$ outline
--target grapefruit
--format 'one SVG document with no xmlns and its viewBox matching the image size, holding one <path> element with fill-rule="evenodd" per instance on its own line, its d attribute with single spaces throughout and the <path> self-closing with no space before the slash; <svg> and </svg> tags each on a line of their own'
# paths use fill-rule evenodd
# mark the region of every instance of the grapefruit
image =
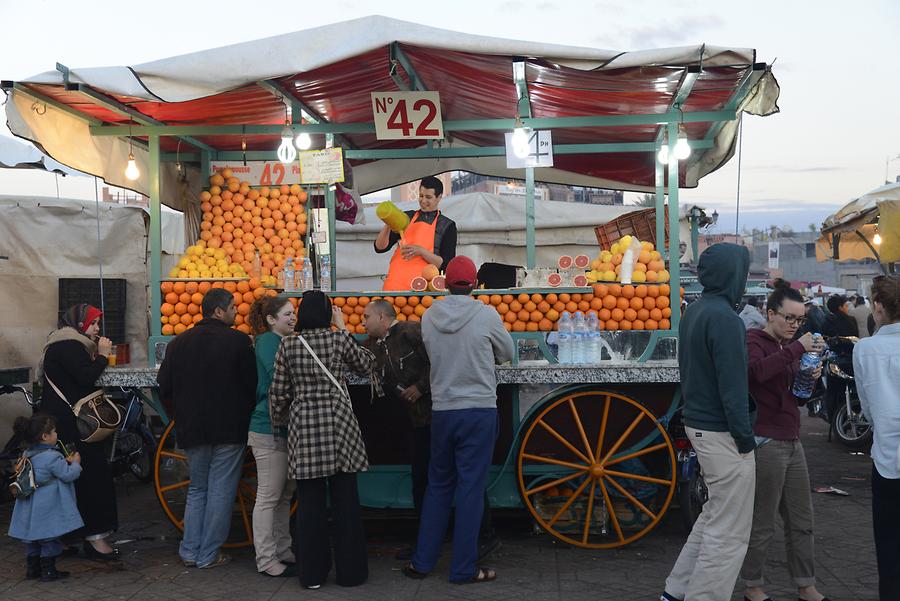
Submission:
<svg viewBox="0 0 900 601">
<path fill-rule="evenodd" d="M 561 269 L 568 269 L 572 267 L 574 261 L 572 257 L 567 255 L 559 256 L 558 263 L 558 267 Z"/>
<path fill-rule="evenodd" d="M 574 259 L 574 263 L 575 267 L 582 269 L 586 269 L 590 265 L 591 261 L 589 257 L 583 254 L 581 255 L 577 255 Z"/>
<path fill-rule="evenodd" d="M 428 289 L 430 283 L 424 277 L 418 276 L 411 280 L 410 289 L 417 292 L 422 292 Z"/>
<path fill-rule="evenodd" d="M 547 281 L 548 286 L 557 287 L 561 285 L 562 281 L 562 276 L 558 273 L 553 273 L 548 276 Z"/>
</svg>

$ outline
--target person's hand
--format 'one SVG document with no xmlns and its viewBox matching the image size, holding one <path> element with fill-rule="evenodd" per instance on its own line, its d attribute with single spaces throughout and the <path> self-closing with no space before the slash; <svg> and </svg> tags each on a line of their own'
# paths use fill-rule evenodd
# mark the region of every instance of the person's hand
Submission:
<svg viewBox="0 0 900 601">
<path fill-rule="evenodd" d="M 112 343 L 110 339 L 106 337 L 100 337 L 98 340 L 98 354 L 107 357 L 112 353 Z"/>
<path fill-rule="evenodd" d="M 423 254 L 427 252 L 424 248 L 418 245 L 409 244 L 405 244 L 401 246 L 401 254 L 404 259 L 408 260 L 413 258 L 417 256 L 423 256 Z"/>
<path fill-rule="evenodd" d="M 422 395 L 420 391 L 416 385 L 411 385 L 402 392 L 400 396 L 401 399 L 410 403 L 413 403 L 420 399 Z"/>
<path fill-rule="evenodd" d="M 71 455 L 65 459 L 71 464 L 72 463 L 76 463 L 80 464 L 81 462 L 81 458 L 80 453 L 76 451 L 76 452 Z"/>
<path fill-rule="evenodd" d="M 338 307 L 332 307 L 332 323 L 337 329 L 342 331 L 346 331 L 346 326 L 344 322 L 342 309 Z"/>
<path fill-rule="evenodd" d="M 826 346 L 822 339 L 814 337 L 812 333 L 808 332 L 798 339 L 799 341 L 807 352 L 815 352 L 820 353 L 824 351 Z"/>
<path fill-rule="evenodd" d="M 812 372 L 811 377 L 812 375 L 813 380 L 817 380 L 821 377 L 823 369 L 821 365 L 820 365 Z"/>
</svg>

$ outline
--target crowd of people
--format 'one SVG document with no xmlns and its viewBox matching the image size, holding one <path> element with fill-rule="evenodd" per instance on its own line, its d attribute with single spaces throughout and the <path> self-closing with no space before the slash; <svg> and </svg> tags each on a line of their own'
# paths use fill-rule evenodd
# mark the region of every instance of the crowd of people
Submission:
<svg viewBox="0 0 900 601">
<path fill-rule="evenodd" d="M 368 457 L 346 383 L 349 373 L 371 378 L 379 396 L 389 396 L 407 408 L 411 429 L 412 499 L 419 521 L 417 541 L 397 554 L 405 577 L 425 579 L 435 568 L 455 504 L 449 581 L 456 583 L 488 582 L 498 574 L 480 561 L 499 544 L 491 526 L 485 486 L 498 429 L 495 365 L 513 359 L 514 343 L 495 311 L 470 296 L 479 281 L 471 259 L 458 255 L 446 263 L 447 298 L 430 309 L 419 323 L 398 321 L 392 304 L 375 300 L 366 305 L 364 317 L 369 337 L 361 344 L 346 332 L 341 313 L 321 291 L 306 291 L 297 312 L 287 299 L 263 297 L 250 308 L 251 338 L 231 328 L 236 314 L 233 294 L 216 287 L 203 296 L 201 322 L 171 341 L 157 376 L 161 398 L 177 423 L 177 444 L 187 455 L 190 472 L 179 557 L 186 567 L 210 570 L 232 560 L 223 552 L 247 445 L 256 460 L 258 487 L 252 518 L 257 572 L 268 577 L 298 577 L 303 588 L 321 588 L 334 567 L 336 584 L 355 587 L 368 579 L 368 559 L 356 475 L 368 468 Z M 837 336 L 856 335 L 871 312 L 875 334 L 859 342 L 852 357 L 861 404 L 873 427 L 872 510 L 881 599 L 900 599 L 900 386 L 900 276 L 879 276 L 873 281 L 870 305 L 835 296 L 828 300 L 829 315 L 810 328 L 815 314 L 799 292 L 780 280 L 766 300 L 762 327 L 748 327 L 747 315 L 738 315 L 750 261 L 746 248 L 720 243 L 705 250 L 697 266 L 703 294 L 686 308 L 680 327 L 679 360 L 686 430 L 698 457 L 710 496 L 665 583 L 662 600 L 729 599 L 739 578 L 747 601 L 766 601 L 766 567 L 780 516 L 791 578 L 801 601 L 828 599 L 816 588 L 813 512 L 808 469 L 800 437 L 799 400 L 791 391 L 802 354 L 824 350 L 814 331 Z M 43 391 L 39 413 L 15 421 L 39 487 L 17 500 L 8 533 L 26 543 L 26 577 L 50 581 L 68 576 L 56 566 L 57 557 L 81 549 L 88 558 L 110 561 L 119 554 L 106 540 L 118 527 L 114 483 L 100 443 L 81 441 L 71 402 L 92 392 L 112 350 L 110 340 L 99 336 L 100 310 L 80 304 L 62 314 L 60 328 L 48 338 L 39 370 Z M 293 531 L 289 512 L 293 498 L 298 505 Z"/>
</svg>

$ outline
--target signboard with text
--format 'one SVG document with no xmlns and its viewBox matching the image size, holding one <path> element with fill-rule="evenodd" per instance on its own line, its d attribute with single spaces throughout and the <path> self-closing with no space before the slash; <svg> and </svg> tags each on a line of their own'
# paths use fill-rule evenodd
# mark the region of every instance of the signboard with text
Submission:
<svg viewBox="0 0 900 601">
<path fill-rule="evenodd" d="M 415 139 L 443 139 L 444 135 L 440 106 L 439 92 L 371 92 L 371 99 L 377 140 Z"/>
<path fill-rule="evenodd" d="M 299 158 L 302 184 L 329 184 L 344 181 L 343 156 L 341 147 L 319 150 L 299 152 Z"/>
<path fill-rule="evenodd" d="M 252 186 L 275 186 L 285 184 L 300 184 L 300 166 L 296 163 L 286 165 L 278 161 L 247 161 L 245 166 L 243 162 L 211 161 L 211 169 L 213 173 L 226 168 L 231 169 L 235 177 L 243 181 L 247 181 Z"/>
<path fill-rule="evenodd" d="M 531 131 L 528 142 L 529 146 L 527 155 L 520 157 L 514 153 L 512 139 L 513 134 L 509 132 L 505 133 L 506 162 L 508 168 L 545 167 L 552 167 L 554 163 L 553 154 L 552 134 L 550 130 Z"/>
</svg>

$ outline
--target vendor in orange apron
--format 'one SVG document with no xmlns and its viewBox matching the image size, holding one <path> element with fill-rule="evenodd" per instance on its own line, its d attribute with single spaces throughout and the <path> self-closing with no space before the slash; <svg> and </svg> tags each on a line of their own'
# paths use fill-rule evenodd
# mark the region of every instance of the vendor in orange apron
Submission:
<svg viewBox="0 0 900 601">
<path fill-rule="evenodd" d="M 419 197 L 420 211 L 406 211 L 411 219 L 402 236 L 392 231 L 387 225 L 381 230 L 374 244 L 375 253 L 385 253 L 398 243 L 398 248 L 394 251 L 383 287 L 384 290 L 409 291 L 411 279 L 421 275 L 424 267 L 430 263 L 442 271 L 446 265 L 456 254 L 457 231 L 455 222 L 444 215 L 438 209 L 443 191 L 443 183 L 435 177 L 426 177 L 420 182 Z"/>
</svg>

